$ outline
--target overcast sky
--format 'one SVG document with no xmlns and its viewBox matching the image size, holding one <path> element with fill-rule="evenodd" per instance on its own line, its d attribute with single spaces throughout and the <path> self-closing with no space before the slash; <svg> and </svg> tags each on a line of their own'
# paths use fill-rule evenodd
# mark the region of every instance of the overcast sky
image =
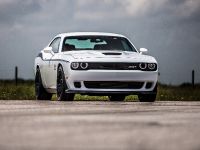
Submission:
<svg viewBox="0 0 200 150">
<path fill-rule="evenodd" d="M 200 82 L 200 0 L 114 0 L 0 0 L 0 78 L 14 78 L 14 66 L 19 66 L 19 76 L 26 79 L 34 77 L 33 70 L 34 59 L 38 52 L 47 45 L 48 42 L 56 35 L 63 32 L 84 31 L 96 31 L 111 32 L 123 34 L 129 38 L 134 43 L 137 48 L 144 47 L 149 50 L 149 54 L 154 56 L 158 61 L 161 75 L 159 80 L 163 83 L 170 84 L 180 84 L 184 82 L 191 82 L 191 72 L 193 68 L 196 72 L 196 82 Z"/>
</svg>

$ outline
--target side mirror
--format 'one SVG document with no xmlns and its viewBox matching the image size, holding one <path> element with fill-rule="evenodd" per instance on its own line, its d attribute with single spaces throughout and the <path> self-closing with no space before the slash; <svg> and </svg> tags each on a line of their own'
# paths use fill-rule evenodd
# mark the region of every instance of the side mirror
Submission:
<svg viewBox="0 0 200 150">
<path fill-rule="evenodd" d="M 52 54 L 53 53 L 52 48 L 53 47 L 47 47 L 42 50 L 46 53 L 48 53 Z"/>
<path fill-rule="evenodd" d="M 139 54 L 145 54 L 149 51 L 145 48 L 140 48 L 139 52 L 141 53 Z"/>
</svg>

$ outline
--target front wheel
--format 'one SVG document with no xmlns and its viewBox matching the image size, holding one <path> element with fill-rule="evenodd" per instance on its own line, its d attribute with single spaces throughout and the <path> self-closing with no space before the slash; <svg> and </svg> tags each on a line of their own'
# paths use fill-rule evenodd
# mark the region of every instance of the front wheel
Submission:
<svg viewBox="0 0 200 150">
<path fill-rule="evenodd" d="M 64 72 L 62 66 L 60 66 L 58 67 L 57 76 L 57 94 L 58 100 L 63 101 L 73 101 L 74 97 L 74 94 L 69 93 L 65 93 L 65 91 L 67 88 L 66 82 L 65 79 Z"/>
<path fill-rule="evenodd" d="M 47 92 L 46 91 L 44 87 L 43 87 L 41 75 L 39 68 L 38 67 L 36 71 L 35 82 L 35 91 L 36 99 L 39 100 L 51 100 L 52 96 L 52 94 Z"/>
<path fill-rule="evenodd" d="M 157 90 L 157 83 L 153 91 L 152 90 L 152 94 L 142 94 L 138 95 L 138 98 L 140 102 L 154 102 L 156 100 Z"/>
</svg>

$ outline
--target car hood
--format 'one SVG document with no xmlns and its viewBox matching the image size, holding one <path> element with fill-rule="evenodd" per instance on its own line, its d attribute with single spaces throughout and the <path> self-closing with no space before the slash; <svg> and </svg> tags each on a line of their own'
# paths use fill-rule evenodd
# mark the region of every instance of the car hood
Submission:
<svg viewBox="0 0 200 150">
<path fill-rule="evenodd" d="M 143 55 L 137 52 L 119 51 L 93 51 L 89 50 L 91 51 L 72 51 L 64 52 L 65 57 L 68 57 L 68 61 L 70 56 L 71 61 L 89 61 L 110 62 L 149 62 L 156 63 L 156 61 L 154 57 L 147 55 Z"/>
</svg>

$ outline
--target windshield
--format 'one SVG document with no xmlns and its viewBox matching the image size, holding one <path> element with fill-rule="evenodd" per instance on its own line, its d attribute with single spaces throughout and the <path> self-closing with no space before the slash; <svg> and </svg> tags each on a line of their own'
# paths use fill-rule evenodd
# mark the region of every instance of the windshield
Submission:
<svg viewBox="0 0 200 150">
<path fill-rule="evenodd" d="M 132 45 L 127 39 L 122 37 L 104 36 L 75 36 L 71 37 L 67 37 L 65 38 L 63 43 L 63 47 L 62 51 L 80 50 L 106 50 L 113 51 L 111 50 L 126 51 L 130 51 L 137 52 L 135 48 Z"/>
</svg>

